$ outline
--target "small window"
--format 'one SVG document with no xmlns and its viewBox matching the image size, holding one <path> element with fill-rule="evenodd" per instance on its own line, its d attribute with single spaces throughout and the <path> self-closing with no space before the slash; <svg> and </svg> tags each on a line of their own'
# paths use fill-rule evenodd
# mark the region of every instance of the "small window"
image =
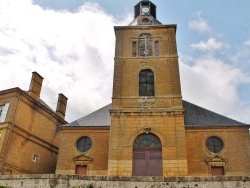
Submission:
<svg viewBox="0 0 250 188">
<path fill-rule="evenodd" d="M 145 18 L 141 19 L 141 24 L 143 25 L 147 25 L 151 24 L 151 20 L 148 18 Z"/>
<path fill-rule="evenodd" d="M 86 152 L 89 151 L 92 146 L 92 142 L 90 138 L 86 136 L 82 137 L 77 141 L 77 147 L 78 151 L 82 152 Z"/>
<path fill-rule="evenodd" d="M 8 175 L 12 174 L 12 170 L 8 169 L 6 169 L 6 174 Z"/>
<path fill-rule="evenodd" d="M 206 141 L 206 146 L 209 151 L 213 153 L 219 153 L 223 148 L 223 141 L 219 138 L 215 136 L 211 136 L 213 137 L 209 137 Z"/>
<path fill-rule="evenodd" d="M 0 108 L 0 117 L 2 113 L 4 108 L 4 105 L 1 105 Z"/>
<path fill-rule="evenodd" d="M 4 104 L 6 105 L 1 105 L 0 108 L 0 122 L 5 122 L 5 120 L 9 106 L 9 103 Z"/>
<path fill-rule="evenodd" d="M 82 175 L 87 175 L 87 165 L 76 165 L 75 172 L 75 174 Z"/>
<path fill-rule="evenodd" d="M 38 155 L 37 154 L 33 154 L 32 161 L 34 162 L 38 162 Z"/>
<path fill-rule="evenodd" d="M 5 106 L 6 105 L 1 105 L 0 108 L 0 120 L 2 119 L 1 116 L 2 117 Z M 1 120 L 1 122 L 2 122 L 2 121 Z"/>
<path fill-rule="evenodd" d="M 137 56 L 137 42 L 133 41 L 135 42 L 132 42 L 132 56 L 135 57 Z"/>
<path fill-rule="evenodd" d="M 155 56 L 159 56 L 160 54 L 160 46 L 159 41 L 155 41 Z"/>
<path fill-rule="evenodd" d="M 144 70 L 142 70 L 139 74 L 139 96 L 153 96 L 155 95 L 154 88 L 154 75 L 152 71 L 148 69 Z"/>
<path fill-rule="evenodd" d="M 212 176 L 223 176 L 224 174 L 224 168 L 225 167 L 221 166 L 216 167 L 212 166 L 211 169 Z"/>
</svg>

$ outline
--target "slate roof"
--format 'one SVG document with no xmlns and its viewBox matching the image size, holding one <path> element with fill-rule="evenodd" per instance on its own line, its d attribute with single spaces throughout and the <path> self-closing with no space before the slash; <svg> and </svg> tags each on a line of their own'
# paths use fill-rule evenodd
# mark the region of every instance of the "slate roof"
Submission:
<svg viewBox="0 0 250 188">
<path fill-rule="evenodd" d="M 96 111 L 93 112 L 88 115 L 81 118 L 70 123 L 65 125 L 66 126 L 94 126 L 92 127 L 100 126 L 104 127 L 106 126 L 110 126 L 111 122 L 111 120 L 109 110 L 111 109 L 112 105 L 113 104 L 109 104 L 101 108 Z"/>
<path fill-rule="evenodd" d="M 209 126 L 219 126 L 226 125 L 224 126 L 239 125 L 243 125 L 245 124 L 232 119 L 219 114 L 206 109 L 196 105 L 183 100 L 183 105 L 185 110 L 184 121 L 185 126 Z"/>
<path fill-rule="evenodd" d="M 193 126 L 218 126 L 247 125 L 245 124 L 237 121 L 216 113 L 183 100 L 183 104 L 185 111 L 184 119 L 184 123 L 186 127 Z M 105 127 L 110 126 L 111 122 L 109 111 L 111 109 L 112 105 L 113 104 L 109 104 L 95 111 L 90 114 L 70 123 L 63 126 L 79 126 L 88 127 L 86 126 L 95 127 Z"/>
</svg>

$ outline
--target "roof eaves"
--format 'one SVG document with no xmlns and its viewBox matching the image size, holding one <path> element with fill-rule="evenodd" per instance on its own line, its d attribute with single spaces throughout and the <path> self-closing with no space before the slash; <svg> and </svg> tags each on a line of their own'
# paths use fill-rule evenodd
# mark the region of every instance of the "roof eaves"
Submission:
<svg viewBox="0 0 250 188">
<path fill-rule="evenodd" d="M 209 129 L 222 128 L 237 127 L 243 127 L 250 128 L 250 125 L 248 124 L 231 124 L 229 125 L 185 125 L 185 128 L 190 129 L 197 129 L 195 128 L 202 129 L 200 128 Z"/>
</svg>

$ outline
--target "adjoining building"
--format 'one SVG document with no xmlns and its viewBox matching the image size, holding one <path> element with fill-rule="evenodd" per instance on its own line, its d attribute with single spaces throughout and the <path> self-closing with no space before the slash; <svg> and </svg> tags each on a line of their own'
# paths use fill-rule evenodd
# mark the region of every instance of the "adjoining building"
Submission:
<svg viewBox="0 0 250 188">
<path fill-rule="evenodd" d="M 234 120 L 182 100 L 176 39 L 176 25 L 162 25 L 156 18 L 156 7 L 151 1 L 141 0 L 134 8 L 134 19 L 129 26 L 118 26 L 114 27 L 116 38 L 112 103 L 88 115 L 61 127 L 59 135 L 59 151 L 56 169 L 56 174 L 74 174 L 120 176 L 192 176 L 249 175 L 250 170 L 249 125 Z"/>
<path fill-rule="evenodd" d="M 5 175 L 6 174 L 48 174 L 55 173 L 58 150 L 58 139 L 57 134 L 59 126 L 68 123 L 64 120 L 67 102 L 67 98 L 63 94 L 59 94 L 56 112 L 52 109 L 40 99 L 40 95 L 43 79 L 37 72 L 33 72 L 31 81 L 29 91 L 25 91 L 18 88 L 14 88 L 0 91 L 0 166 L 1 174 Z"/>
</svg>

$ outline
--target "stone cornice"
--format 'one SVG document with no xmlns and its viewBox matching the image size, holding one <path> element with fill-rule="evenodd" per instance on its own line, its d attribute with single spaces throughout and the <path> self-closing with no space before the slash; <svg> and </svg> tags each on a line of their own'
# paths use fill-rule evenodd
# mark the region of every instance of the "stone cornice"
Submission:
<svg viewBox="0 0 250 188">
<path fill-rule="evenodd" d="M 89 130 L 98 130 L 99 132 L 104 131 L 106 132 L 108 129 L 108 131 L 110 130 L 110 126 L 61 126 L 59 129 L 61 130 L 59 131 L 70 130 L 68 131 L 72 130 L 80 130 L 84 131 Z M 80 131 L 76 131 L 78 132 Z"/>
<path fill-rule="evenodd" d="M 177 26 L 177 24 L 169 24 L 167 25 L 155 25 L 149 26 L 151 25 L 147 26 L 143 25 L 137 26 L 114 26 L 114 29 L 117 30 L 122 30 L 127 29 L 128 31 L 128 29 L 132 30 L 136 30 L 140 29 L 138 30 L 147 29 L 152 29 L 150 30 L 154 29 L 169 28 L 174 28 L 176 32 Z"/>
<path fill-rule="evenodd" d="M 230 125 L 185 125 L 185 129 L 189 131 L 193 131 L 191 130 L 196 131 L 194 130 L 200 131 L 202 129 L 218 129 L 233 128 L 237 127 L 238 128 L 250 128 L 250 125 L 248 124 L 236 124 L 232 125 L 232 124 Z"/>
<path fill-rule="evenodd" d="M 141 63 L 145 63 L 150 61 L 152 59 L 154 62 L 156 58 L 157 59 L 165 59 L 174 58 L 178 58 L 180 57 L 176 54 L 173 55 L 169 54 L 168 55 L 164 55 L 163 57 L 163 55 L 159 56 L 155 57 L 157 56 L 148 56 L 145 60 L 145 57 L 133 57 L 129 56 L 125 57 L 124 56 L 122 57 L 115 57 L 114 60 L 116 61 L 121 60 L 125 60 L 129 59 L 129 60 L 133 59 L 131 60 L 141 61 Z"/>
<path fill-rule="evenodd" d="M 156 109 L 152 108 L 144 110 L 136 108 L 132 109 L 128 108 L 129 109 L 122 108 L 124 109 L 111 109 L 110 112 L 111 116 L 114 115 L 140 115 L 144 116 L 157 115 L 163 116 L 161 115 L 183 115 L 184 113 L 184 109 L 170 109 L 172 108 L 166 109 L 162 109 L 158 108 Z"/>
</svg>

